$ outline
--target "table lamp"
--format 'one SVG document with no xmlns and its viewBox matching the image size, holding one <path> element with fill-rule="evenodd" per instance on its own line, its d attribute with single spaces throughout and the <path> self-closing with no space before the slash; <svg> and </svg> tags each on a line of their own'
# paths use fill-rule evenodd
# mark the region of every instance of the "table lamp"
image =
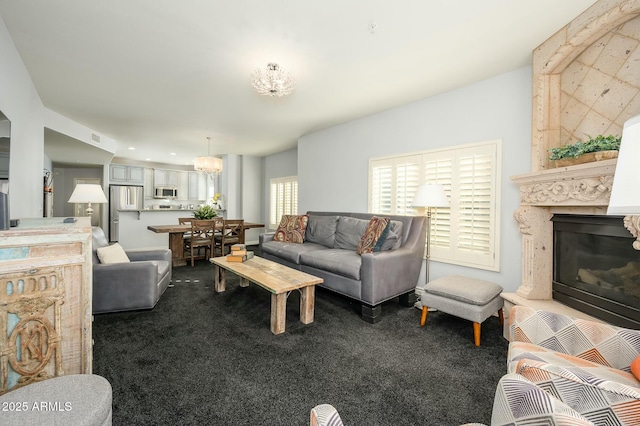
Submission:
<svg viewBox="0 0 640 426">
<path fill-rule="evenodd" d="M 640 215 L 640 190 L 637 185 L 640 181 L 640 172 L 637 167 L 640 163 L 640 114 L 627 120 L 624 125 L 623 130 L 621 144 L 615 171 L 610 200 L 607 212 L 608 215 Z"/>
<path fill-rule="evenodd" d="M 93 212 L 92 203 L 107 203 L 107 200 L 101 186 L 97 184 L 77 184 L 71 196 L 68 201 L 70 203 L 87 203 L 87 207 L 86 212 L 88 216 L 91 216 Z"/>
<path fill-rule="evenodd" d="M 430 249 L 431 219 L 432 209 L 440 207 L 449 207 L 449 201 L 445 192 L 444 186 L 441 184 L 424 184 L 419 187 L 412 202 L 412 207 L 422 208 L 426 208 L 427 224 L 426 265 L 425 271 L 426 275 L 425 286 L 429 281 L 429 271 Z"/>
</svg>

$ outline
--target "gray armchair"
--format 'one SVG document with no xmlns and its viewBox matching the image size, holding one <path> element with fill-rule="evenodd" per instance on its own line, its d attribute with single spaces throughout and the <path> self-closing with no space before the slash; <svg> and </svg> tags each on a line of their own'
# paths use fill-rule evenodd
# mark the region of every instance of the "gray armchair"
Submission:
<svg viewBox="0 0 640 426">
<path fill-rule="evenodd" d="M 150 309 L 154 307 L 170 283 L 172 275 L 171 249 L 152 250 L 129 250 L 125 252 L 131 261 L 127 263 L 101 264 L 96 252 L 98 248 L 107 246 L 108 242 L 102 229 L 98 227 L 92 227 L 93 245 L 93 314 L 143 309 Z"/>
</svg>

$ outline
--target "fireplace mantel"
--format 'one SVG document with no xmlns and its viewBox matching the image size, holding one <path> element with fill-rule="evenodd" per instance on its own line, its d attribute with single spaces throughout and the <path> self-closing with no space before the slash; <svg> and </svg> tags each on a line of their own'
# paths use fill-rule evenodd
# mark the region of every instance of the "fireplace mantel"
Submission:
<svg viewBox="0 0 640 426">
<path fill-rule="evenodd" d="M 583 206 L 604 207 L 608 206 L 617 159 L 611 159 L 572 166 L 550 169 L 511 177 L 512 181 L 520 186 L 520 204 L 528 206 Z"/>
<path fill-rule="evenodd" d="M 550 148 L 581 140 L 587 135 L 621 134 L 624 121 L 640 113 L 640 82 L 637 78 L 636 49 L 640 49 L 640 0 L 599 0 L 533 51 L 532 105 L 532 172 L 511 177 L 512 181 L 520 187 L 520 206 L 514 213 L 522 237 L 522 282 L 516 293 L 503 293 L 506 313 L 514 303 L 571 315 L 575 317 L 596 319 L 552 300 L 553 250 L 553 225 L 550 219 L 555 214 L 606 215 L 617 159 L 606 160 L 555 169 L 548 152 Z M 637 240 L 634 246 L 640 248 L 640 216 L 627 216 L 623 223 Z"/>
</svg>

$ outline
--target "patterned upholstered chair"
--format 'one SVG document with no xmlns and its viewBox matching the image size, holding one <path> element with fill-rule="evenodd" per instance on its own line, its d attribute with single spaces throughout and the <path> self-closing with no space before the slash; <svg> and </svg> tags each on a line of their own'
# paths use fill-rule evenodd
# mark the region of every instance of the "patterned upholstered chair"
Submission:
<svg viewBox="0 0 640 426">
<path fill-rule="evenodd" d="M 595 424 L 640 425 L 640 383 L 630 371 L 630 365 L 640 354 L 640 331 L 627 329 L 596 322 L 572 318 L 567 316 L 516 305 L 510 312 L 510 341 L 508 357 L 508 372 L 522 375 L 552 395 L 561 400 Z"/>
<path fill-rule="evenodd" d="M 550 425 L 594 426 L 594 424 L 564 403 L 522 376 L 515 374 L 507 374 L 501 378 L 498 384 L 495 395 L 491 421 L 492 426 L 513 426 Z M 478 423 L 468 423 L 462 426 L 485 426 Z"/>
<path fill-rule="evenodd" d="M 491 426 L 497 426 L 508 425 L 512 426 L 553 425 L 594 426 L 594 424 L 564 403 L 522 376 L 515 374 L 507 374 L 501 378 L 496 389 L 492 413 Z M 332 405 L 324 404 L 314 407 L 311 411 L 310 426 L 342 426 L 343 423 L 338 412 Z M 485 426 L 480 423 L 468 423 L 463 426 Z"/>
<path fill-rule="evenodd" d="M 310 417 L 310 426 L 343 426 L 343 423 L 339 414 L 336 409 L 332 405 L 328 404 L 321 404 L 316 406 L 311 410 Z"/>
</svg>

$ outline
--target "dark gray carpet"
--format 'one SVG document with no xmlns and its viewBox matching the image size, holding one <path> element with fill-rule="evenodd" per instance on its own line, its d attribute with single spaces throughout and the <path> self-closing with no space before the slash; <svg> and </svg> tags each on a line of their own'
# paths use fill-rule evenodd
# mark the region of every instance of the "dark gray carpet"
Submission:
<svg viewBox="0 0 640 426">
<path fill-rule="evenodd" d="M 316 291 L 315 322 L 306 326 L 299 322 L 299 292 L 292 293 L 288 299 L 286 333 L 276 336 L 270 332 L 270 293 L 253 284 L 247 288 L 239 288 L 237 278 L 228 272 L 227 292 L 218 294 L 213 291 L 212 264 L 202 260 L 194 267 L 174 268 L 174 287 L 169 288 L 153 310 L 97 315 L 93 324 L 94 350 L 93 373 L 107 377 L 113 388 L 113 425 L 308 425 L 309 410 L 317 404 L 330 403 L 338 409 L 346 425 L 457 425 L 467 422 L 490 422 L 495 387 L 506 369 L 507 342 L 503 339 L 498 319 L 492 316 L 482 326 L 482 347 L 474 347 L 472 323 L 438 312 L 430 313 L 425 328 L 419 326 L 420 310 L 402 307 L 395 300 L 384 305 L 382 322 L 372 325 L 360 320 L 358 304 L 321 288 Z"/>
</svg>

